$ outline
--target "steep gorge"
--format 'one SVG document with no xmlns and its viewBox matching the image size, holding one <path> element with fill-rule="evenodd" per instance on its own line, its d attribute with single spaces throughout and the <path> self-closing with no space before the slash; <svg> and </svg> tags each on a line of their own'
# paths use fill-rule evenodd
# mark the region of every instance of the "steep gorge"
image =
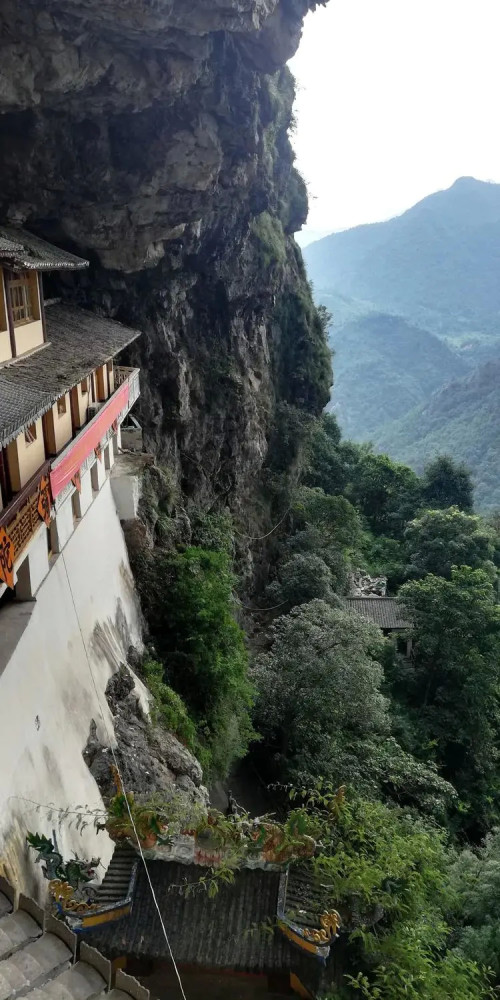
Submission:
<svg viewBox="0 0 500 1000">
<path fill-rule="evenodd" d="M 143 368 L 141 414 L 147 447 L 172 469 L 186 500 L 205 507 L 222 495 L 253 536 L 269 529 L 272 503 L 261 490 L 263 467 L 269 463 L 269 442 L 284 404 L 315 415 L 327 403 L 330 378 L 329 360 L 293 234 L 306 218 L 307 202 L 304 184 L 294 169 L 289 136 L 295 85 L 285 63 L 297 47 L 305 13 L 316 6 L 314 0 L 107 0 L 74 0 L 70 3 L 5 0 L 1 10 L 0 95 L 0 214 L 91 258 L 91 270 L 81 278 L 60 280 L 49 290 L 138 327 L 144 332 L 133 357 Z M 285 462 L 287 472 L 295 462 L 301 435 L 296 435 Z"/>
</svg>

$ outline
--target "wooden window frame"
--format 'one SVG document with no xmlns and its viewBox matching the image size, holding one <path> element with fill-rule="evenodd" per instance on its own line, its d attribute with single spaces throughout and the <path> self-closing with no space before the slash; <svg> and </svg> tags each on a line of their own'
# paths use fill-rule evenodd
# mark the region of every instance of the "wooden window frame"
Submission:
<svg viewBox="0 0 500 1000">
<path fill-rule="evenodd" d="M 29 446 L 37 441 L 37 429 L 36 422 L 25 428 L 24 433 L 24 438 L 26 446 Z"/>
<path fill-rule="evenodd" d="M 22 326 L 36 321 L 36 311 L 35 304 L 33 300 L 33 288 L 32 277 L 29 271 L 20 271 L 18 272 L 9 272 L 7 283 L 7 292 L 14 328 Z"/>
<path fill-rule="evenodd" d="M 84 395 L 88 395 L 89 393 L 89 381 L 88 377 L 85 377 L 85 378 L 81 380 L 80 385 L 81 394 Z"/>
</svg>

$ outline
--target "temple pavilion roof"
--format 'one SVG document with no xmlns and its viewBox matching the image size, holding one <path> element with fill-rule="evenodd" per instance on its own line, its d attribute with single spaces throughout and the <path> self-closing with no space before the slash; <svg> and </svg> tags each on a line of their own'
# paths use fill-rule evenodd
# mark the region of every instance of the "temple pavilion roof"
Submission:
<svg viewBox="0 0 500 1000">
<path fill-rule="evenodd" d="M 317 961 L 315 956 L 301 951 L 279 928 L 277 918 L 285 889 L 283 872 L 258 869 L 242 869 L 235 872 L 233 884 L 220 883 L 216 894 L 212 899 L 205 889 L 193 888 L 206 871 L 198 865 L 188 865 L 178 862 L 148 861 L 148 869 L 169 937 L 171 947 L 177 963 L 184 966 L 252 973 L 293 972 L 315 995 L 326 978 L 330 983 L 335 974 L 336 947 L 334 942 L 327 963 Z M 125 955 L 140 959 L 165 960 L 170 956 L 143 866 L 139 865 L 131 912 L 128 916 L 85 933 L 85 940 L 102 950 L 110 958 Z M 304 906 L 309 906 L 309 886 L 305 886 Z M 300 902 L 294 882 L 295 903 Z"/>
<path fill-rule="evenodd" d="M 411 622 L 404 617 L 402 609 L 395 598 L 387 597 L 356 597 L 346 598 L 344 603 L 347 610 L 353 611 L 377 624 L 383 630 L 403 630 L 411 628 Z"/>
</svg>

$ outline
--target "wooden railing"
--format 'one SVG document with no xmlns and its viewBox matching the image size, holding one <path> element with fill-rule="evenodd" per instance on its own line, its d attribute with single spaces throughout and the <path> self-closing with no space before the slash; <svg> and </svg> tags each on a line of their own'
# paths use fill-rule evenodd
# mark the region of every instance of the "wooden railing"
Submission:
<svg viewBox="0 0 500 1000">
<path fill-rule="evenodd" d="M 38 497 L 38 489 L 41 478 L 49 472 L 50 460 L 47 460 L 36 472 L 20 491 L 16 493 L 8 505 L 0 511 L 0 525 L 9 529 L 8 534 L 11 536 L 10 526 L 14 519 L 24 516 L 24 509 L 34 498 L 36 508 Z"/>
<path fill-rule="evenodd" d="M 43 477 L 48 475 L 50 462 L 46 461 L 22 489 L 15 496 L 5 509 L 0 512 L 0 528 L 3 528 L 7 536 L 6 543 L 9 547 L 9 558 L 13 566 L 14 562 L 27 545 L 40 526 L 41 522 L 41 515 L 39 507 L 40 491 L 40 484 Z M 0 565 L 0 582 L 9 582 L 8 578 Z"/>
</svg>

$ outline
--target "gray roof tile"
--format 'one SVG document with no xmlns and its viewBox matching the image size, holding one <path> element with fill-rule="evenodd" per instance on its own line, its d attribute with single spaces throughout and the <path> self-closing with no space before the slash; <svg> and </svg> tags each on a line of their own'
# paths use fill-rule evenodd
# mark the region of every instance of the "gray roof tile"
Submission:
<svg viewBox="0 0 500 1000">
<path fill-rule="evenodd" d="M 295 948 L 276 926 L 280 872 L 256 869 L 242 869 L 236 872 L 233 885 L 221 883 L 215 897 L 210 899 L 206 891 L 182 892 L 176 887 L 196 882 L 207 870 L 197 865 L 187 865 L 176 862 L 148 861 L 148 868 L 176 962 L 196 967 L 254 972 L 292 971 L 316 993 L 323 974 L 331 981 L 337 962 L 336 950 L 333 946 L 326 969 L 319 962 Z M 125 954 L 138 958 L 168 959 L 169 953 L 144 869 L 140 865 L 131 914 L 117 921 L 86 932 L 85 937 L 111 958 Z"/>
<path fill-rule="evenodd" d="M 14 269 L 45 270 L 72 270 L 85 268 L 89 266 L 89 261 L 56 247 L 22 228 L 14 226 L 0 226 L 0 262 L 5 264 Z"/>
<path fill-rule="evenodd" d="M 117 322 L 66 304 L 55 303 L 46 307 L 47 345 L 24 358 L 20 358 L 0 368 L 0 447 L 4 446 L 26 427 L 50 408 L 59 396 L 68 391 L 96 368 L 115 355 L 139 336 L 140 332 L 124 326 Z"/>
<path fill-rule="evenodd" d="M 353 597 L 344 599 L 346 608 L 372 621 L 382 629 L 391 630 L 403 630 L 411 627 L 411 622 L 404 618 L 403 612 L 395 598 L 385 597 Z"/>
</svg>

